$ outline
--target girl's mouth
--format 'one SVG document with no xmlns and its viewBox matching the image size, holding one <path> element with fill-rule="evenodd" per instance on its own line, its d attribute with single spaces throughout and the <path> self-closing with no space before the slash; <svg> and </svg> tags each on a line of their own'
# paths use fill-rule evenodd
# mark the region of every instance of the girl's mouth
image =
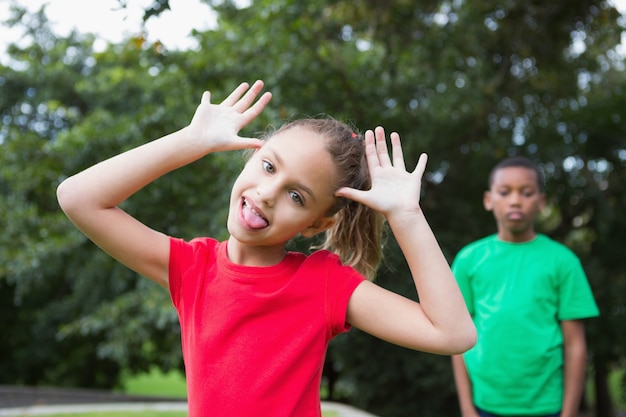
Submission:
<svg viewBox="0 0 626 417">
<path fill-rule="evenodd" d="M 267 227 L 269 223 L 260 210 L 255 207 L 251 201 L 244 197 L 242 198 L 241 213 L 241 218 L 246 226 L 252 229 L 261 229 Z"/>
</svg>

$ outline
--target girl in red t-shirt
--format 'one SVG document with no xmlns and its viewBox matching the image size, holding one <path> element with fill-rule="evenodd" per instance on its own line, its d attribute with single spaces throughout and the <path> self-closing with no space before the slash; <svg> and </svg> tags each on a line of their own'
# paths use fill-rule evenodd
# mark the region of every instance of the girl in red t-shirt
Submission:
<svg viewBox="0 0 626 417">
<path fill-rule="evenodd" d="M 398 133 L 390 134 L 391 157 L 383 127 L 366 131 L 364 139 L 345 124 L 329 118 L 297 120 L 282 127 L 265 140 L 240 137 L 237 132 L 261 113 L 272 97 L 270 93 L 260 94 L 264 84 L 259 80 L 251 86 L 243 82 L 220 104 L 212 104 L 206 91 L 188 127 L 104 161 L 65 180 L 56 190 L 62 209 L 83 233 L 118 261 L 170 290 L 181 321 L 187 379 L 194 382 L 189 391 L 189 416 L 257 414 L 319 416 L 319 381 L 327 340 L 352 326 L 400 346 L 441 354 L 459 354 L 473 346 L 477 335 L 457 284 L 419 205 L 421 182 L 427 159 L 423 153 L 414 171 L 406 171 Z M 205 239 L 186 243 L 153 230 L 120 209 L 118 205 L 155 179 L 214 152 L 248 148 L 254 151 L 232 188 L 227 225 L 230 236 L 224 243 Z M 408 262 L 419 298 L 419 303 L 387 290 L 362 277 L 373 278 L 381 257 L 382 220 L 387 221 Z M 284 246 L 296 236 L 312 237 L 325 232 L 322 248 L 310 256 L 287 252 Z M 307 367 L 293 367 L 311 351 L 314 359 Z M 311 319 L 299 308 L 304 305 L 311 314 Z M 316 342 L 321 331 L 323 344 Z"/>
</svg>

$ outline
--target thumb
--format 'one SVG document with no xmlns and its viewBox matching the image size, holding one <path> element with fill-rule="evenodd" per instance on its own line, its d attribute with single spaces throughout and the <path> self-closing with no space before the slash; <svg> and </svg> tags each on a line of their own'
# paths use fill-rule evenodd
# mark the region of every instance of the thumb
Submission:
<svg viewBox="0 0 626 417">
<path fill-rule="evenodd" d="M 261 147 L 264 143 L 264 141 L 256 138 L 252 138 L 237 136 L 234 141 L 238 146 L 238 148 L 242 149 L 247 148 L 253 148 L 257 149 Z"/>
<path fill-rule="evenodd" d="M 363 202 L 366 191 L 348 187 L 342 187 L 335 192 L 335 197 L 341 197 L 345 198 L 361 203 Z"/>
</svg>

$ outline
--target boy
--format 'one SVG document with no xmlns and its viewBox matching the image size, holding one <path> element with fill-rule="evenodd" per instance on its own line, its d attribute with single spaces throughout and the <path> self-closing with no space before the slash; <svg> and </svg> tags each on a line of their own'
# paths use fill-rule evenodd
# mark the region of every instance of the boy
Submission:
<svg viewBox="0 0 626 417">
<path fill-rule="evenodd" d="M 583 319 L 597 316 L 599 312 L 580 262 L 574 253 L 563 245 L 535 231 L 534 224 L 537 215 L 545 205 L 542 174 L 538 167 L 525 157 L 506 158 L 493 168 L 483 200 L 484 208 L 493 213 L 497 226 L 497 233 L 472 243 L 461 250 L 454 261 L 452 267 L 478 331 L 478 341 L 474 348 L 462 355 L 453 356 L 452 363 L 462 416 L 551 416 L 571 417 L 577 415 L 584 384 L 586 360 L 586 343 Z"/>
</svg>

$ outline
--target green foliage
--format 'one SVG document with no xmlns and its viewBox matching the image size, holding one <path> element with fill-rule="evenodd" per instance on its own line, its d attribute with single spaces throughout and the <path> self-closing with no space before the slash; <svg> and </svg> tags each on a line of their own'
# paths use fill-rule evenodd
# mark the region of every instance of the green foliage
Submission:
<svg viewBox="0 0 626 417">
<path fill-rule="evenodd" d="M 521 153 L 539 162 L 546 169 L 549 207 L 539 225 L 540 230 L 569 245 L 581 256 L 603 315 L 587 324 L 593 368 L 602 382 L 606 371 L 626 358 L 626 333 L 621 331 L 626 313 L 626 283 L 622 240 L 625 235 L 626 135 L 624 124 L 624 57 L 616 52 L 624 22 L 602 1 L 562 0 L 550 2 L 410 1 L 334 1 L 257 0 L 242 9 L 235 1 L 208 1 L 219 14 L 218 29 L 194 34 L 201 47 L 198 51 L 169 51 L 138 38 L 94 52 L 92 35 L 73 33 L 63 39 L 50 30 L 43 11 L 31 16 L 17 10 L 10 21 L 24 29 L 27 46 L 11 46 L 12 66 L 0 68 L 0 149 L 0 228 L 0 293 L 3 333 L 12 335 L 0 347 L 0 383 L 47 384 L 112 387 L 120 383 L 120 369 L 143 372 L 155 365 L 165 370 L 181 367 L 178 324 L 166 292 L 115 263 L 76 231 L 57 208 L 54 191 L 60 180 L 98 161 L 184 126 L 190 119 L 203 90 L 210 89 L 216 101 L 240 82 L 262 78 L 274 96 L 271 105 L 243 134 L 254 135 L 289 118 L 324 113 L 352 123 L 360 131 L 381 125 L 401 133 L 409 166 L 424 151 L 430 155 L 422 205 L 450 262 L 461 246 L 496 230 L 491 216 L 482 209 L 481 200 L 489 169 L 502 157 Z M 339 398 L 383 416 L 452 415 L 457 412 L 448 358 L 418 353 L 388 345 L 355 330 L 332 342 L 326 375 L 331 381 L 330 399 Z M 183 239 L 205 234 L 223 239 L 230 185 L 243 161 L 237 154 L 215 154 L 156 181 L 124 204 L 124 208 L 154 228 Z M 398 249 L 390 240 L 387 265 L 382 269 L 377 283 L 411 297 L 417 297 Z M 168 1 L 156 1 L 146 13 L 146 19 L 169 7 Z"/>
</svg>

